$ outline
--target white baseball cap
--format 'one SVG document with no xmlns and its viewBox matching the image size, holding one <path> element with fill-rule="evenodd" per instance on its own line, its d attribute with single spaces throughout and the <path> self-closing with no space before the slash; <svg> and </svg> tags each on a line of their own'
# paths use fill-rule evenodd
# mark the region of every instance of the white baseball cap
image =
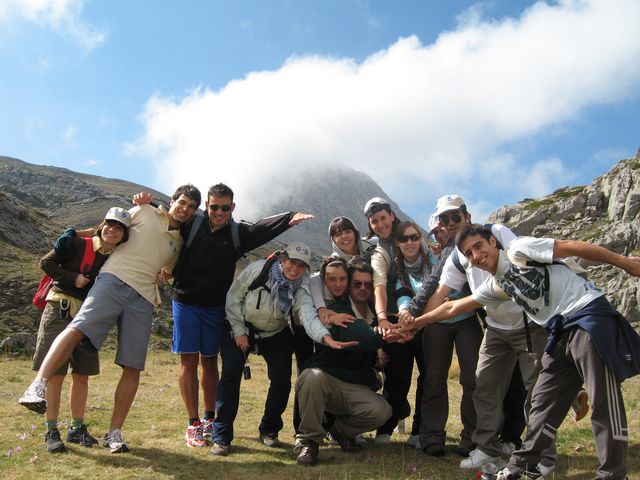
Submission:
<svg viewBox="0 0 640 480">
<path fill-rule="evenodd" d="M 429 235 L 433 234 L 435 229 L 439 226 L 439 222 L 438 215 L 437 216 L 434 212 L 433 214 L 431 214 L 428 220 L 428 226 L 429 230 L 428 233 Z"/>
<path fill-rule="evenodd" d="M 111 220 L 116 221 L 123 225 L 127 230 L 131 225 L 131 214 L 126 210 L 122 208 L 118 207 L 112 207 L 107 213 L 104 218 L 104 220 Z"/>
<path fill-rule="evenodd" d="M 456 195 L 446 195 L 439 198 L 437 202 L 436 210 L 434 213 L 435 216 L 438 216 L 447 211 L 456 210 L 460 209 L 466 205 L 464 201 L 460 196 Z"/>
<path fill-rule="evenodd" d="M 311 258 L 311 250 L 309 246 L 302 242 L 292 242 L 286 247 L 285 251 L 289 259 L 295 259 L 299 260 L 303 262 L 308 266 L 310 266 Z"/>
</svg>

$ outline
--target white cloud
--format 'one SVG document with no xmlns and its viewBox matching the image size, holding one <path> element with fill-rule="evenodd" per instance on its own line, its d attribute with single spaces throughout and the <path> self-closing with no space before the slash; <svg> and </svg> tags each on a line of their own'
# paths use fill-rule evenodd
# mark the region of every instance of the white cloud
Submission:
<svg viewBox="0 0 640 480">
<path fill-rule="evenodd" d="M 169 191 L 179 183 L 196 180 L 202 189 L 218 181 L 228 182 L 237 192 L 243 207 L 270 175 L 277 171 L 285 193 L 288 178 L 300 169 L 323 164 L 345 164 L 370 174 L 401 205 L 431 205 L 444 193 L 463 192 L 471 205 L 487 211 L 493 197 L 516 191 L 520 198 L 545 194 L 573 176 L 559 159 L 547 158 L 525 165 L 508 147 L 573 121 L 586 107 L 617 102 L 634 96 L 640 82 L 640 37 L 640 2 L 633 0 L 565 1 L 552 5 L 536 3 L 518 18 L 483 21 L 481 8 L 471 9 L 461 16 L 456 30 L 444 33 L 432 45 L 422 45 L 417 37 L 405 38 L 357 63 L 350 59 L 309 56 L 291 58 L 276 71 L 253 72 L 217 91 L 202 87 L 174 100 L 157 94 L 148 100 L 142 116 L 146 132 L 131 147 L 154 160 L 161 186 Z"/>
<path fill-rule="evenodd" d="M 82 9 L 84 4 L 84 0 L 3 0 L 0 4 L 0 23 L 7 22 L 14 18 L 21 18 L 33 22 L 42 27 L 49 28 L 62 35 L 82 45 L 85 49 L 90 50 L 102 44 L 106 38 L 106 34 L 93 27 L 81 18 Z"/>
<path fill-rule="evenodd" d="M 62 135 L 62 139 L 65 143 L 69 144 L 74 142 L 75 140 L 78 129 L 74 126 L 69 126 L 63 131 Z"/>
</svg>

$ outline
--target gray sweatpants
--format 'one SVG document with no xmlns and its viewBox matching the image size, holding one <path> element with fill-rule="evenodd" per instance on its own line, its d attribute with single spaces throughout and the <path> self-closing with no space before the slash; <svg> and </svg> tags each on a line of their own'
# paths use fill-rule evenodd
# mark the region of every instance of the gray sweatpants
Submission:
<svg viewBox="0 0 640 480">
<path fill-rule="evenodd" d="M 375 430 L 386 422 L 391 415 L 391 407 L 383 397 L 364 385 L 348 383 L 338 379 L 317 368 L 306 368 L 298 377 L 295 388 L 298 400 L 301 419 L 299 427 L 300 433 L 295 436 L 301 440 L 312 440 L 320 444 L 326 434 L 323 425 L 324 411 L 329 412 L 335 415 L 334 428 L 340 433 L 352 439 L 361 433 Z"/>
<path fill-rule="evenodd" d="M 496 405 L 501 405 L 509 386 L 516 361 L 518 361 L 524 383 L 527 390 L 527 399 L 525 405 L 525 419 L 529 415 L 532 392 L 541 368 L 541 361 L 548 335 L 547 331 L 531 322 L 529 326 L 533 353 L 527 352 L 526 331 L 524 327 L 512 330 L 502 330 L 491 327 L 487 327 L 480 349 L 476 375 L 476 387 L 472 396 L 477 416 L 476 427 L 471 438 L 479 449 L 488 455 L 496 457 L 501 455 L 501 447 L 498 436 L 501 430 L 504 416 L 502 408 L 496 408 Z M 545 467 L 555 465 L 557 458 L 554 442 L 551 448 L 543 453 Z"/>
<path fill-rule="evenodd" d="M 534 389 L 526 437 L 521 450 L 514 452 L 509 462 L 510 466 L 516 469 L 524 469 L 539 462 L 542 451 L 549 447 L 556 436 L 557 430 L 567 414 L 576 395 L 584 383 L 592 405 L 592 428 L 600 465 L 597 471 L 597 479 L 625 479 L 628 436 L 626 415 L 620 385 L 613 373 L 603 362 L 595 348 L 588 333 L 581 329 L 576 328 L 563 336 L 551 353 L 543 355 L 542 364 L 543 368 Z"/>
</svg>

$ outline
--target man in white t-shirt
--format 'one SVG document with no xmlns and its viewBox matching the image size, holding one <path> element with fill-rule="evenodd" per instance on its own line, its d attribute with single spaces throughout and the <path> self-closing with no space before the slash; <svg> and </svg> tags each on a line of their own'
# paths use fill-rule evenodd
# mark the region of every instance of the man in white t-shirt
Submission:
<svg viewBox="0 0 640 480">
<path fill-rule="evenodd" d="M 563 264 L 553 263 L 557 259 L 574 256 L 619 267 L 635 277 L 640 276 L 640 257 L 627 257 L 586 242 L 522 237 L 513 240 L 506 251 L 498 249 L 496 239 L 488 228 L 472 224 L 459 233 L 455 243 L 472 265 L 492 274 L 468 297 L 447 303 L 417 318 L 410 328 L 418 328 L 484 305 L 495 306 L 510 298 L 521 306 L 531 320 L 547 329 L 550 335 L 543 359 L 543 368 L 534 389 L 526 437 L 521 449 L 513 453 L 508 464 L 497 476 L 497 480 L 535 479 L 542 477 L 537 465 L 544 450 L 550 447 L 564 418 L 580 388 L 585 384 L 592 403 L 592 427 L 600 465 L 597 471 L 597 479 L 624 479 L 626 475 L 626 457 L 628 438 L 626 416 L 619 382 L 640 372 L 640 337 L 620 314 L 615 310 L 598 290 Z"/>
<path fill-rule="evenodd" d="M 502 454 L 509 454 L 519 446 L 510 441 L 501 442 L 499 437 L 504 418 L 503 410 L 495 405 L 501 405 L 509 387 L 515 365 L 519 366 L 527 393 L 524 409 L 526 415 L 529 411 L 532 391 L 541 367 L 540 361 L 545 347 L 547 334 L 541 326 L 524 324 L 522 307 L 508 299 L 500 303 L 486 307 L 485 333 L 480 349 L 476 373 L 476 387 L 473 398 L 477 419 L 472 439 L 476 447 L 460 464 L 461 468 L 476 469 L 487 463 L 503 466 Z M 476 291 L 490 275 L 487 271 L 474 267 L 456 247 L 445 263 L 438 287 L 428 302 L 426 311 L 430 311 L 445 302 L 452 290 L 461 290 L 467 283 L 472 293 Z M 516 236 L 510 229 L 503 225 L 493 224 L 489 228 L 499 244 L 506 249 Z M 548 474 L 555 468 L 557 456 L 553 445 L 543 456 L 538 468 Z M 518 437 L 523 431 L 519 430 Z"/>
</svg>

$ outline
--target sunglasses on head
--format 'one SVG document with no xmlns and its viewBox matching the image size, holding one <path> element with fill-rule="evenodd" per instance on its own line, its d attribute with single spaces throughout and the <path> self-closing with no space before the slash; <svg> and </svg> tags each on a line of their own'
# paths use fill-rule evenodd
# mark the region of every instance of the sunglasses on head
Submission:
<svg viewBox="0 0 640 480">
<path fill-rule="evenodd" d="M 459 209 L 458 211 L 454 211 L 449 213 L 444 213 L 439 215 L 438 218 L 442 224 L 446 226 L 447 225 L 451 222 L 456 223 L 460 223 L 463 217 L 462 218 L 462 213 Z"/>
<path fill-rule="evenodd" d="M 223 212 L 229 212 L 231 209 L 231 205 L 227 204 L 220 205 L 214 204 L 209 204 L 209 209 L 214 212 L 218 211 L 219 209 Z"/>
<path fill-rule="evenodd" d="M 365 282 L 353 280 L 353 287 L 356 289 L 366 288 L 367 289 L 372 289 L 373 287 L 373 283 L 371 282 Z"/>
<path fill-rule="evenodd" d="M 421 237 L 420 235 L 416 233 L 417 234 L 405 235 L 399 235 L 396 240 L 400 243 L 406 243 L 409 241 L 415 242 L 419 241 Z"/>
</svg>

